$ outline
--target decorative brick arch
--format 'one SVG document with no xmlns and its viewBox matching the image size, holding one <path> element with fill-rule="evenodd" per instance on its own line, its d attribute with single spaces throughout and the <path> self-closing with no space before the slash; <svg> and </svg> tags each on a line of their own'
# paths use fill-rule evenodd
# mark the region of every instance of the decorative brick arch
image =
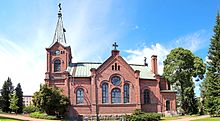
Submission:
<svg viewBox="0 0 220 121">
<path fill-rule="evenodd" d="M 150 91 L 148 92 L 151 92 L 150 88 L 147 86 L 145 86 L 141 88 L 141 94 L 145 93 L 144 92 L 145 89 L 146 91 L 146 89 Z"/>
<path fill-rule="evenodd" d="M 120 103 L 122 103 L 123 99 L 122 98 L 123 96 L 122 89 L 118 87 L 115 87 L 111 89 L 110 92 L 110 99 L 111 103 L 110 101 L 111 105 L 113 103 L 112 98 L 113 98 L 112 95 L 112 91 L 115 89 L 119 89 L 120 93 Z M 116 96 L 115 98 L 117 98 Z"/>
<path fill-rule="evenodd" d="M 108 80 L 105 80 L 101 81 L 101 83 L 99 85 L 100 88 L 102 88 L 102 85 L 105 83 L 109 84 L 109 81 Z"/>
<path fill-rule="evenodd" d="M 124 82 L 125 78 L 121 75 L 117 73 L 113 73 L 115 74 L 110 75 L 109 79 L 111 82 L 111 78 L 115 76 L 117 76 L 121 78 L 121 80 L 122 78 Z"/>
<path fill-rule="evenodd" d="M 134 88 L 134 84 L 130 81 L 129 80 L 125 80 L 124 82 L 124 86 L 125 84 L 129 84 L 130 87 Z"/>
<path fill-rule="evenodd" d="M 114 86 L 110 89 L 117 88 L 115 87 L 120 88 L 121 91 L 121 87 L 122 88 L 125 81 L 125 78 L 121 75 L 117 73 L 113 73 L 115 74 L 110 75 L 108 81 L 109 79 L 110 85 L 112 85 Z M 111 81 L 112 77 L 115 77 L 113 76 L 118 76 L 119 77 L 121 81 L 119 85 L 117 86 L 116 86 L 112 84 L 112 79 Z"/>
<path fill-rule="evenodd" d="M 141 96 L 141 103 L 144 104 L 150 104 L 152 100 L 153 93 L 149 87 L 147 86 L 143 86 L 145 87 L 142 87 L 140 91 L 141 91 L 140 98 Z M 147 102 L 145 102 L 144 91 L 147 90 L 149 94 L 149 98 Z"/>
<path fill-rule="evenodd" d="M 88 93 L 88 91 L 85 87 L 81 86 L 77 86 L 74 90 L 74 92 L 75 94 L 77 90 L 81 88 L 81 90 L 82 88 L 84 92 Z"/>
<path fill-rule="evenodd" d="M 56 60 L 60 60 L 62 64 L 64 61 L 61 59 L 63 58 L 57 57 L 52 60 L 52 63 L 53 65 Z"/>
</svg>

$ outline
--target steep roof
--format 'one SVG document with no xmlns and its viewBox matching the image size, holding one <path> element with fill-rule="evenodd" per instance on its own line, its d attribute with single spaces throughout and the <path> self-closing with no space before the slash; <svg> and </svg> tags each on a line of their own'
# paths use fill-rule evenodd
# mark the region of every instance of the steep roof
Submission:
<svg viewBox="0 0 220 121">
<path fill-rule="evenodd" d="M 66 31 L 63 26 L 62 16 L 61 9 L 61 4 L 59 4 L 59 6 L 58 19 L 57 23 L 54 36 L 53 41 L 49 48 L 53 46 L 56 42 L 58 42 L 64 46 L 68 46 L 66 42 L 65 33 Z"/>
<path fill-rule="evenodd" d="M 71 74 L 72 74 L 73 77 L 90 77 L 91 73 L 90 70 L 91 68 L 95 68 L 97 69 L 101 64 L 102 66 L 102 63 L 86 62 L 82 62 L 80 63 L 72 63 L 67 69 L 67 71 Z M 140 72 L 140 78 L 143 79 L 155 79 L 155 75 L 153 74 L 148 66 L 143 65 L 129 64 L 133 70 L 139 70 Z"/>
</svg>

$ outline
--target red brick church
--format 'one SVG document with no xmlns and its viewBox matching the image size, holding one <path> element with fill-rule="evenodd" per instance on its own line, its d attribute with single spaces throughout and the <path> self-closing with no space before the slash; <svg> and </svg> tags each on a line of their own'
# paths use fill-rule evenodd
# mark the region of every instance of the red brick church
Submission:
<svg viewBox="0 0 220 121">
<path fill-rule="evenodd" d="M 158 75 L 157 59 L 157 55 L 152 55 L 151 60 L 151 67 L 150 69 L 146 63 L 142 64 L 129 64 L 120 56 L 120 52 L 117 48 L 117 43 L 113 44 L 114 47 L 109 56 L 103 63 L 85 62 L 72 63 L 71 47 L 67 45 L 65 35 L 65 30 L 63 27 L 61 7 L 58 13 L 58 21 L 56 27 L 55 33 L 52 44 L 46 49 L 47 53 L 47 69 L 45 75 L 45 83 L 56 86 L 63 89 L 63 94 L 69 97 L 71 104 L 69 108 L 67 113 L 74 116 L 81 115 L 92 116 L 97 115 L 121 115 L 128 114 L 132 113 L 135 109 L 140 109 L 146 112 L 156 112 L 164 114 L 171 114 L 176 113 L 176 92 L 171 90 L 169 84 L 162 76 Z"/>
</svg>

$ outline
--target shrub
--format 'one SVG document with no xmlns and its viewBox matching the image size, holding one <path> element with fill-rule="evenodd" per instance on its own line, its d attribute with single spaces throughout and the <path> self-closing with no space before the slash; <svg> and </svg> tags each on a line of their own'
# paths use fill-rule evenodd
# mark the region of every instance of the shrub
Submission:
<svg viewBox="0 0 220 121">
<path fill-rule="evenodd" d="M 27 114 L 39 111 L 39 108 L 36 107 L 32 105 L 28 106 L 27 106 L 23 108 L 23 112 L 25 113 L 29 113 Z"/>
<path fill-rule="evenodd" d="M 45 112 L 49 115 L 57 115 L 61 117 L 64 116 L 65 112 L 66 112 L 69 105 L 70 104 L 69 99 L 68 97 L 63 95 L 62 92 L 62 90 L 54 86 L 50 86 L 46 84 L 40 86 L 40 90 L 34 93 L 33 98 L 33 104 L 37 107 L 41 109 L 41 111 Z"/>
<path fill-rule="evenodd" d="M 54 120 L 59 119 L 55 116 L 48 115 L 45 113 L 38 112 L 34 112 L 29 115 L 29 116 L 33 118 L 46 119 L 50 120 Z"/>
<path fill-rule="evenodd" d="M 161 115 L 157 113 L 147 113 L 143 112 L 140 110 L 136 110 L 131 114 L 133 115 L 126 115 L 124 116 L 126 120 L 127 121 L 159 121 L 161 119 Z"/>
</svg>

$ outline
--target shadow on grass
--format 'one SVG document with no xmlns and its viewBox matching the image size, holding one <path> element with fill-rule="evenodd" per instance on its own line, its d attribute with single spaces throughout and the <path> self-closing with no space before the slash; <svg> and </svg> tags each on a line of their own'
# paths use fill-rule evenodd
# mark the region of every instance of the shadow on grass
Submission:
<svg viewBox="0 0 220 121">
<path fill-rule="evenodd" d="M 4 117 L 0 117 L 0 121 L 29 121 L 27 120 L 23 120 L 12 118 Z"/>
</svg>

